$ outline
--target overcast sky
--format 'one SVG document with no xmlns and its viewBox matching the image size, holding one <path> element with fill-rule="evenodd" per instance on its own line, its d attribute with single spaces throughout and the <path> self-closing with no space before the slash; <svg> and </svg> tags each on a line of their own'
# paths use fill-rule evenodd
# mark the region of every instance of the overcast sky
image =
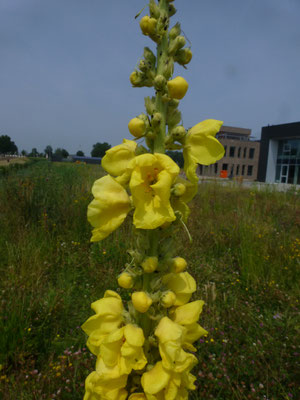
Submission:
<svg viewBox="0 0 300 400">
<path fill-rule="evenodd" d="M 30 150 L 35 147 L 42 152 L 49 143 L 53 148 L 64 147 L 71 153 L 82 150 L 89 155 L 94 143 L 106 141 L 115 146 L 125 137 L 130 138 L 127 126 L 129 120 L 144 111 L 144 97 L 153 94 L 152 88 L 132 88 L 128 78 L 142 54 L 144 45 L 155 49 L 151 40 L 141 34 L 138 22 L 133 16 L 146 4 L 146 0 L 0 0 L 0 135 L 8 134 L 20 149 Z M 259 138 L 262 126 L 300 121 L 300 0 L 174 0 L 178 12 L 172 19 L 172 25 L 179 21 L 186 36 L 192 44 L 193 58 L 186 71 L 180 65 L 175 70 L 189 82 L 189 90 L 180 104 L 185 128 L 190 127 L 204 119 L 211 118 L 223 120 L 225 125 L 235 126 L 252 129 L 252 134 Z"/>
</svg>

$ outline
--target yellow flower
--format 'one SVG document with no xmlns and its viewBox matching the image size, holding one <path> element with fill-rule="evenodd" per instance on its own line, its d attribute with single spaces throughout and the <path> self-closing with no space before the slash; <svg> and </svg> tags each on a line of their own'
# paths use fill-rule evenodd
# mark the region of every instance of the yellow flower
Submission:
<svg viewBox="0 0 300 400">
<path fill-rule="evenodd" d="M 157 268 L 158 264 L 158 258 L 154 256 L 152 257 L 148 257 L 143 261 L 141 265 L 145 273 L 150 273 L 154 272 Z"/>
<path fill-rule="evenodd" d="M 147 399 L 144 393 L 133 393 L 135 394 L 131 394 L 128 399 L 129 400 L 147 400 Z"/>
<path fill-rule="evenodd" d="M 123 310 L 123 306 L 122 301 L 119 295 L 115 292 L 109 290 L 105 292 L 104 298 L 92 303 L 91 307 L 95 312 L 97 314 L 89 318 L 82 326 L 82 328 L 89 337 L 87 343 L 87 345 L 92 353 L 99 355 L 100 345 L 107 335 L 115 330 L 119 328 L 119 327 L 123 321 L 122 314 Z"/>
<path fill-rule="evenodd" d="M 163 282 L 166 286 L 166 287 L 172 291 L 176 294 L 176 300 L 174 304 L 176 306 L 180 306 L 187 303 L 191 299 L 192 293 L 196 291 L 196 283 L 193 277 L 187 272 L 182 272 L 177 274 L 173 273 L 168 274 L 163 277 Z"/>
<path fill-rule="evenodd" d="M 106 367 L 112 368 L 118 366 L 120 375 L 131 373 L 132 369 L 137 370 L 143 369 L 147 362 L 146 358 L 143 351 L 144 337 L 143 330 L 135 325 L 129 324 L 114 331 L 105 337 L 100 346 L 100 353 L 101 357 L 99 360 L 99 367 L 103 361 Z"/>
<path fill-rule="evenodd" d="M 171 204 L 174 211 L 179 211 L 181 214 L 184 222 L 186 222 L 190 213 L 190 210 L 187 204 L 193 199 L 197 192 L 198 188 L 197 183 L 192 183 L 178 176 L 176 179 L 173 192 L 173 196 L 171 198 Z"/>
<path fill-rule="evenodd" d="M 129 121 L 128 128 L 130 132 L 134 137 L 139 138 L 145 133 L 146 126 L 144 121 L 142 119 L 135 117 L 137 118 L 134 118 Z"/>
<path fill-rule="evenodd" d="M 176 99 L 182 99 L 185 95 L 188 89 L 188 84 L 186 80 L 182 77 L 178 76 L 173 79 L 167 82 L 168 90 L 170 97 Z"/>
<path fill-rule="evenodd" d="M 127 381 L 127 375 L 120 376 L 116 368 L 107 368 L 103 364 L 100 369 L 98 366 L 98 371 L 93 372 L 86 378 L 85 385 L 85 391 L 84 400 L 97 400 L 101 399 L 106 400 L 126 400 L 128 394 L 125 388 Z"/>
<path fill-rule="evenodd" d="M 123 143 L 112 148 L 106 151 L 106 153 L 101 162 L 102 167 L 111 175 L 115 177 L 118 177 L 124 174 L 130 161 L 135 157 L 135 152 L 137 145 L 135 141 L 123 139 Z"/>
<path fill-rule="evenodd" d="M 135 309 L 141 313 L 143 313 L 147 312 L 152 303 L 152 299 L 144 292 L 142 291 L 138 292 L 134 292 L 132 295 L 132 302 Z"/>
<path fill-rule="evenodd" d="M 144 373 L 141 379 L 141 383 L 143 388 L 146 395 L 147 400 L 188 400 L 188 394 L 187 389 L 193 390 L 196 388 L 194 384 L 196 378 L 186 370 L 182 373 L 177 373 L 171 370 L 167 370 L 163 367 L 162 362 L 157 362 L 151 370 Z"/>
<path fill-rule="evenodd" d="M 215 137 L 216 134 L 220 129 L 223 123 L 224 122 L 211 119 L 200 122 L 189 130 L 186 136 L 183 150 L 184 162 L 184 168 L 187 178 L 192 182 L 199 182 L 195 171 L 198 163 L 204 165 L 210 165 L 221 159 L 224 155 L 224 149 L 222 145 Z"/>
<path fill-rule="evenodd" d="M 129 289 L 133 287 L 133 281 L 132 277 L 129 273 L 125 272 L 123 272 L 118 278 L 118 283 L 120 287 L 127 289 Z"/>
<path fill-rule="evenodd" d="M 204 303 L 201 299 L 193 302 L 175 308 L 174 312 L 171 315 L 172 320 L 179 325 L 183 325 L 186 329 L 183 340 L 183 347 L 189 349 L 187 350 L 196 351 L 196 348 L 191 344 L 200 338 L 200 337 L 208 334 L 208 332 L 197 323 L 203 307 Z"/>
<path fill-rule="evenodd" d="M 192 354 L 188 353 L 183 350 L 182 345 L 184 342 L 184 337 L 186 333 L 186 328 L 174 322 L 167 317 L 163 317 L 160 321 L 155 331 L 155 335 L 159 338 L 159 350 L 162 360 L 162 364 L 165 369 L 174 371 L 179 373 L 192 368 L 197 362 L 196 357 Z"/>
<path fill-rule="evenodd" d="M 95 199 L 89 204 L 87 216 L 88 216 L 88 220 L 94 228 L 92 232 L 92 236 L 91 241 L 94 242 L 99 241 L 105 238 L 122 224 L 128 213 L 130 211 L 131 205 L 129 197 L 125 189 L 110 176 L 108 175 L 95 181 L 92 190 Z"/>
<path fill-rule="evenodd" d="M 165 292 L 164 292 L 161 299 L 161 303 L 164 308 L 168 308 L 172 306 L 173 306 L 176 301 L 176 294 L 171 291 L 167 291 Z"/>
<path fill-rule="evenodd" d="M 166 222 L 170 222 L 176 219 L 174 212 L 170 204 L 170 189 L 175 179 L 179 172 L 179 168 L 175 162 L 169 157 L 163 154 L 156 153 L 154 154 L 143 154 L 134 158 L 131 162 L 129 167 L 132 172 L 129 186 L 131 190 L 133 202 L 135 209 L 133 220 L 134 225 L 140 229 L 154 229 L 162 225 Z"/>
</svg>

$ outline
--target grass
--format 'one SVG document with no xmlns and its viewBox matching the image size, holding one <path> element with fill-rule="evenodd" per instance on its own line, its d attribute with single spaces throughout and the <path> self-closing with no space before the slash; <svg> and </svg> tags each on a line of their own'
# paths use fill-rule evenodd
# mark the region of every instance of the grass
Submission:
<svg viewBox="0 0 300 400">
<path fill-rule="evenodd" d="M 1 283 L 0 390 L 3 399 L 82 399 L 85 376 L 94 369 L 95 359 L 85 347 L 85 337 L 79 326 L 91 315 L 90 303 L 102 296 L 105 288 L 117 289 L 116 276 L 127 262 L 126 249 L 130 248 L 130 223 L 126 222 L 106 240 L 96 244 L 89 243 L 91 229 L 86 220 L 86 208 L 91 199 L 90 189 L 94 180 L 104 174 L 99 166 L 54 163 L 39 161 L 24 168 L 10 169 L 0 177 L 0 239 Z M 299 368 L 299 304 L 300 216 L 299 193 L 295 189 L 282 194 L 273 190 L 244 189 L 236 185 L 224 187 L 213 182 L 200 185 L 199 194 L 191 205 L 193 216 L 187 224 L 194 242 L 190 245 L 184 231 L 178 239 L 178 254 L 188 260 L 190 271 L 197 280 L 199 289 L 194 298 L 203 298 L 206 303 L 200 322 L 210 334 L 199 341 L 199 363 L 195 369 L 198 389 L 190 395 L 191 399 L 239 400 L 246 399 L 299 399 L 299 380 L 296 373 Z"/>
</svg>

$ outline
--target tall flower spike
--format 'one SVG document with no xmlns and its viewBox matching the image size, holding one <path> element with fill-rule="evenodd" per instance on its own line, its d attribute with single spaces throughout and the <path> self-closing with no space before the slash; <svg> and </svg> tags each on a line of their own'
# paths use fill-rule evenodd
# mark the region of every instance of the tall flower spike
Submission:
<svg viewBox="0 0 300 400">
<path fill-rule="evenodd" d="M 88 207 L 88 219 L 93 227 L 91 242 L 96 242 L 104 239 L 122 224 L 127 215 L 133 225 L 134 247 L 127 251 L 131 258 L 117 274 L 117 282 L 125 291 L 126 301 L 116 292 L 107 289 L 102 298 L 91 304 L 95 313 L 81 327 L 88 336 L 87 345 L 97 358 L 95 369 L 86 379 L 84 400 L 188 400 L 189 390 L 195 390 L 195 378 L 190 372 L 196 363 L 197 340 L 208 332 L 197 323 L 204 303 L 200 300 L 190 301 L 196 290 L 196 281 L 188 271 L 188 262 L 176 253 L 176 235 L 180 227 L 185 227 L 190 213 L 189 203 L 196 195 L 198 184 L 196 169 L 198 163 L 206 165 L 216 162 L 223 156 L 224 149 L 215 137 L 221 126 L 222 121 L 206 120 L 187 131 L 183 125 L 178 103 L 187 94 L 188 84 L 184 77 L 179 76 L 172 78 L 175 62 L 184 66 L 191 61 L 192 51 L 185 47 L 186 40 L 181 31 L 179 22 L 169 31 L 170 18 L 177 12 L 171 0 L 149 0 L 149 15 L 141 16 L 140 27 L 143 34 L 158 45 L 155 55 L 148 47 L 144 47 L 143 56 L 130 76 L 133 87 L 154 87 L 155 96 L 145 98 L 146 113 L 133 112 L 138 116 L 130 120 L 128 128 L 135 140 L 124 139 L 123 143 L 108 150 L 102 160 L 102 167 L 109 174 L 95 181 L 92 190 L 94 198 Z M 165 154 L 165 150 L 183 150 L 185 179 L 180 174 L 180 169 L 170 156 Z M 147 148 L 139 144 L 144 140 Z"/>
</svg>

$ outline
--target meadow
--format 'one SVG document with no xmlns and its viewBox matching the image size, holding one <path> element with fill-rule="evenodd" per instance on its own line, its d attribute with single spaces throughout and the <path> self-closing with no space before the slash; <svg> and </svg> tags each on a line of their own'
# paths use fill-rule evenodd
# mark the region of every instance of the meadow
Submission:
<svg viewBox="0 0 300 400">
<path fill-rule="evenodd" d="M 130 224 L 126 223 L 104 241 L 94 244 L 89 242 L 91 229 L 86 219 L 86 208 L 92 197 L 90 191 L 93 181 L 103 175 L 102 167 L 79 164 L 64 164 L 39 161 L 23 167 L 0 171 L 0 302 L 1 306 L 0 365 L 0 397 L 4 400 L 51 399 L 78 400 L 83 398 L 85 377 L 94 369 L 95 359 L 85 346 L 86 337 L 79 326 L 92 314 L 90 303 L 101 297 L 107 288 L 118 290 L 116 276 L 128 260 L 126 250 L 131 247 Z M 190 272 L 198 281 L 198 291 L 194 297 L 203 299 L 206 303 L 199 323 L 209 331 L 209 336 L 199 339 L 198 348 L 199 362 L 194 371 L 197 378 L 197 390 L 191 394 L 190 399 L 214 400 L 253 399 L 266 400 L 299 399 L 300 320 L 299 315 L 300 215 L 300 192 L 295 189 L 280 193 L 271 188 L 265 190 L 247 189 L 235 184 L 222 186 L 215 182 L 200 182 L 198 194 L 191 204 L 193 215 L 187 225 L 193 240 L 191 244 L 184 230 L 178 240 L 178 255 L 187 258 Z"/>
</svg>

